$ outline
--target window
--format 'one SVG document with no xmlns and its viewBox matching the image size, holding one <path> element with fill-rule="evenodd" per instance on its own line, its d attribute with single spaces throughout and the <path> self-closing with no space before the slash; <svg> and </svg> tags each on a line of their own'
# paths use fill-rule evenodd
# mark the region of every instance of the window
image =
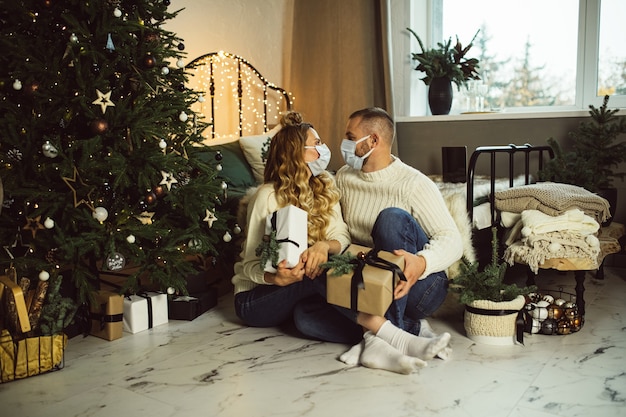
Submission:
<svg viewBox="0 0 626 417">
<path fill-rule="evenodd" d="M 512 2 L 497 0 L 431 0 L 414 5 L 423 12 L 426 5 L 431 17 L 429 34 L 434 44 L 451 37 L 454 43 L 457 35 L 464 48 L 469 43 L 476 32 L 480 30 L 467 56 L 480 59 L 481 85 L 477 88 L 455 91 L 455 100 L 451 114 L 479 109 L 475 103 L 484 102 L 484 110 L 527 111 L 587 109 L 589 104 L 600 105 L 604 94 L 611 95 L 610 107 L 626 107 L 626 50 L 623 46 L 626 30 L 623 18 L 626 14 L 626 2 L 622 0 L 527 0 L 523 2 Z M 476 100 L 477 94 L 482 100 Z"/>
</svg>

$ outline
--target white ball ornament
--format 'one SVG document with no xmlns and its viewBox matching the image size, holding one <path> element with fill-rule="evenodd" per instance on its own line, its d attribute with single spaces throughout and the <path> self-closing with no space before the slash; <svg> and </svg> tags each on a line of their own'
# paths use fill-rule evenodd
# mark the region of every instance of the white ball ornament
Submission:
<svg viewBox="0 0 626 417">
<path fill-rule="evenodd" d="M 226 182 L 222 181 L 221 183 L 221 187 L 224 191 L 225 190 L 228 188 L 228 184 Z"/>
<path fill-rule="evenodd" d="M 50 275 L 47 271 L 43 270 L 39 273 L 39 277 L 40 281 L 44 281 L 44 282 L 49 280 L 50 276 Z"/>
<path fill-rule="evenodd" d="M 166 149 L 167 148 L 167 144 L 165 140 L 163 139 L 161 139 L 159 143 L 159 147 L 162 149 Z"/>
<path fill-rule="evenodd" d="M 539 321 L 543 321 L 544 320 L 548 317 L 548 313 L 547 308 L 538 306 L 533 310 L 531 312 L 531 316 Z"/>
<path fill-rule="evenodd" d="M 188 120 L 188 116 L 184 111 L 180 113 L 179 118 L 180 121 L 185 122 Z"/>
<path fill-rule="evenodd" d="M 199 95 L 198 98 L 197 102 L 198 101 L 200 103 L 204 103 L 205 101 L 205 99 L 203 95 Z"/>
<path fill-rule="evenodd" d="M 170 71 L 168 67 L 162 67 L 161 71 L 162 75 L 168 75 Z"/>
<path fill-rule="evenodd" d="M 131 234 L 126 237 L 126 241 L 131 244 L 134 244 L 136 240 L 135 236 Z"/>
<path fill-rule="evenodd" d="M 20 80 L 16 79 L 13 84 L 13 89 L 18 91 L 22 89 L 22 84 Z"/>
<path fill-rule="evenodd" d="M 218 171 L 222 171 L 223 170 L 223 166 L 221 164 L 217 164 L 216 166 L 216 170 Z"/>
<path fill-rule="evenodd" d="M 554 304 L 558 306 L 562 306 L 567 302 L 563 299 L 561 298 L 557 298 L 559 299 L 554 300 Z"/>
<path fill-rule="evenodd" d="M 55 224 L 54 219 L 53 221 L 50 217 L 46 218 L 44 222 L 44 226 L 45 228 L 50 229 L 54 228 Z"/>
<path fill-rule="evenodd" d="M 72 33 L 70 37 L 70 41 L 73 43 L 78 43 L 78 36 L 76 34 Z"/>
<path fill-rule="evenodd" d="M 166 291 L 167 291 L 167 294 L 172 295 L 175 293 L 175 289 L 172 287 L 168 287 Z"/>
<path fill-rule="evenodd" d="M 100 206 L 95 208 L 92 214 L 93 218 L 102 223 L 103 222 L 108 218 L 108 211 L 103 207 Z"/>
<path fill-rule="evenodd" d="M 542 326 L 541 322 L 538 320 L 534 318 L 532 319 L 531 332 L 533 334 L 537 334 L 541 330 Z"/>
<path fill-rule="evenodd" d="M 58 156 L 58 150 L 48 141 L 46 141 L 42 146 L 42 152 L 46 157 L 50 158 L 54 158 Z"/>
<path fill-rule="evenodd" d="M 182 59 L 178 59 L 176 63 L 177 67 L 180 68 L 184 68 L 185 65 L 183 60 Z"/>
<path fill-rule="evenodd" d="M 553 304 L 554 302 L 554 297 L 552 295 L 548 294 L 544 295 L 543 294 L 542 300 L 548 302 L 549 304 Z"/>
<path fill-rule="evenodd" d="M 117 18 L 121 17 L 122 15 L 122 13 L 120 9 L 119 8 L 115 8 L 113 12 L 113 15 Z"/>
<path fill-rule="evenodd" d="M 545 300 L 545 298 L 544 298 L 536 303 L 537 307 L 543 308 L 547 308 L 551 303 Z"/>
<path fill-rule="evenodd" d="M 233 239 L 232 238 L 231 234 L 227 231 L 223 236 L 223 240 L 228 243 L 229 242 Z"/>
<path fill-rule="evenodd" d="M 233 229 L 233 231 L 236 235 L 237 234 L 241 233 L 242 230 L 241 227 L 237 224 L 236 223 Z"/>
</svg>

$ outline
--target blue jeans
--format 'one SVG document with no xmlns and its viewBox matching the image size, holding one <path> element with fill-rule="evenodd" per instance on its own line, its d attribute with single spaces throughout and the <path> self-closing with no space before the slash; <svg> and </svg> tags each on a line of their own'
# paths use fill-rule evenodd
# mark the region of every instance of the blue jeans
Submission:
<svg viewBox="0 0 626 417">
<path fill-rule="evenodd" d="M 306 277 L 301 281 L 282 287 L 271 285 L 260 285 L 251 290 L 235 294 L 235 313 L 245 324 L 255 327 L 271 327 L 280 325 L 291 320 L 299 331 L 310 338 L 339 343 L 354 344 L 362 339 L 363 330 L 356 322 L 356 313 L 349 309 L 331 305 L 326 302 L 326 274 L 312 280 Z M 444 301 L 447 293 L 448 281 L 445 272 L 436 272 L 419 281 L 411 287 L 408 295 L 398 300 L 394 300 L 384 316 L 394 324 L 408 332 L 418 335 L 420 328 L 419 320 L 430 316 Z M 372 231 L 376 249 L 390 251 L 401 248 L 414 254 L 429 242 L 426 234 L 411 215 L 403 210 L 395 208 L 387 208 L 380 213 Z"/>
<path fill-rule="evenodd" d="M 419 334 L 419 320 L 430 316 L 439 308 L 446 298 L 448 287 L 448 278 L 444 271 L 433 273 L 415 283 L 411 288 L 408 295 L 398 300 L 394 300 L 385 315 L 387 319 L 400 328 L 414 334 Z M 416 253 L 424 247 L 429 241 L 425 233 L 414 217 L 404 210 L 396 208 L 387 208 L 380 213 L 373 227 L 372 236 L 376 249 L 391 252 L 395 249 L 403 249 L 411 253 Z"/>
<path fill-rule="evenodd" d="M 362 339 L 362 330 L 356 323 L 356 314 L 348 309 L 337 308 L 326 302 L 326 274 L 312 280 L 305 276 L 303 280 L 286 286 L 260 285 L 251 290 L 235 294 L 235 311 L 238 317 L 247 325 L 254 327 L 271 327 L 278 326 L 293 320 L 294 325 L 301 333 L 310 338 L 337 343 L 354 344 Z"/>
</svg>

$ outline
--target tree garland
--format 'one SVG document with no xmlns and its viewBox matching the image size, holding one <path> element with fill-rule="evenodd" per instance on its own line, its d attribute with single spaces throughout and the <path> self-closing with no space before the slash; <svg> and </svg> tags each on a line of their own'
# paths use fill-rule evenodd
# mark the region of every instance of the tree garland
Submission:
<svg viewBox="0 0 626 417">
<path fill-rule="evenodd" d="M 276 238 L 276 232 L 277 231 L 273 230 L 270 235 L 264 235 L 262 240 L 255 250 L 256 256 L 260 256 L 261 260 L 261 265 L 266 265 L 268 261 L 271 261 L 272 266 L 276 268 L 278 264 L 279 251 L 279 245 Z"/>
<path fill-rule="evenodd" d="M 356 256 L 349 252 L 344 252 L 346 253 L 340 254 L 332 255 L 328 262 L 321 264 L 320 267 L 326 269 L 332 269 L 332 276 L 339 276 L 347 274 L 352 272 L 356 266 L 356 261 L 355 263 Z"/>
</svg>

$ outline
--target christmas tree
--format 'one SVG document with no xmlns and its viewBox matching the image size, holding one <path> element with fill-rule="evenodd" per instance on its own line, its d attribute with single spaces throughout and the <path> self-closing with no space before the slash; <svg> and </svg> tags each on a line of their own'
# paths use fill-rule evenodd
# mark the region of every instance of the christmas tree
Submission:
<svg viewBox="0 0 626 417">
<path fill-rule="evenodd" d="M 123 289 L 136 289 L 139 277 L 146 277 L 159 289 L 184 292 L 185 277 L 198 267 L 188 260 L 198 254 L 219 256 L 230 218 L 222 205 L 227 185 L 219 176 L 219 156 L 200 145 L 205 124 L 189 109 L 202 95 L 186 87 L 184 41 L 161 27 L 181 11 L 169 11 L 170 0 L 17 0 L 4 3 L 0 15 L 0 155 L 0 177 L 5 191 L 0 221 L 0 238 L 5 250 L 0 251 L 1 267 L 16 266 L 18 276 L 62 276 L 78 289 L 77 302 L 84 302 L 98 285 L 99 270 L 115 271 L 129 265 L 139 267 L 127 280 Z"/>
</svg>

